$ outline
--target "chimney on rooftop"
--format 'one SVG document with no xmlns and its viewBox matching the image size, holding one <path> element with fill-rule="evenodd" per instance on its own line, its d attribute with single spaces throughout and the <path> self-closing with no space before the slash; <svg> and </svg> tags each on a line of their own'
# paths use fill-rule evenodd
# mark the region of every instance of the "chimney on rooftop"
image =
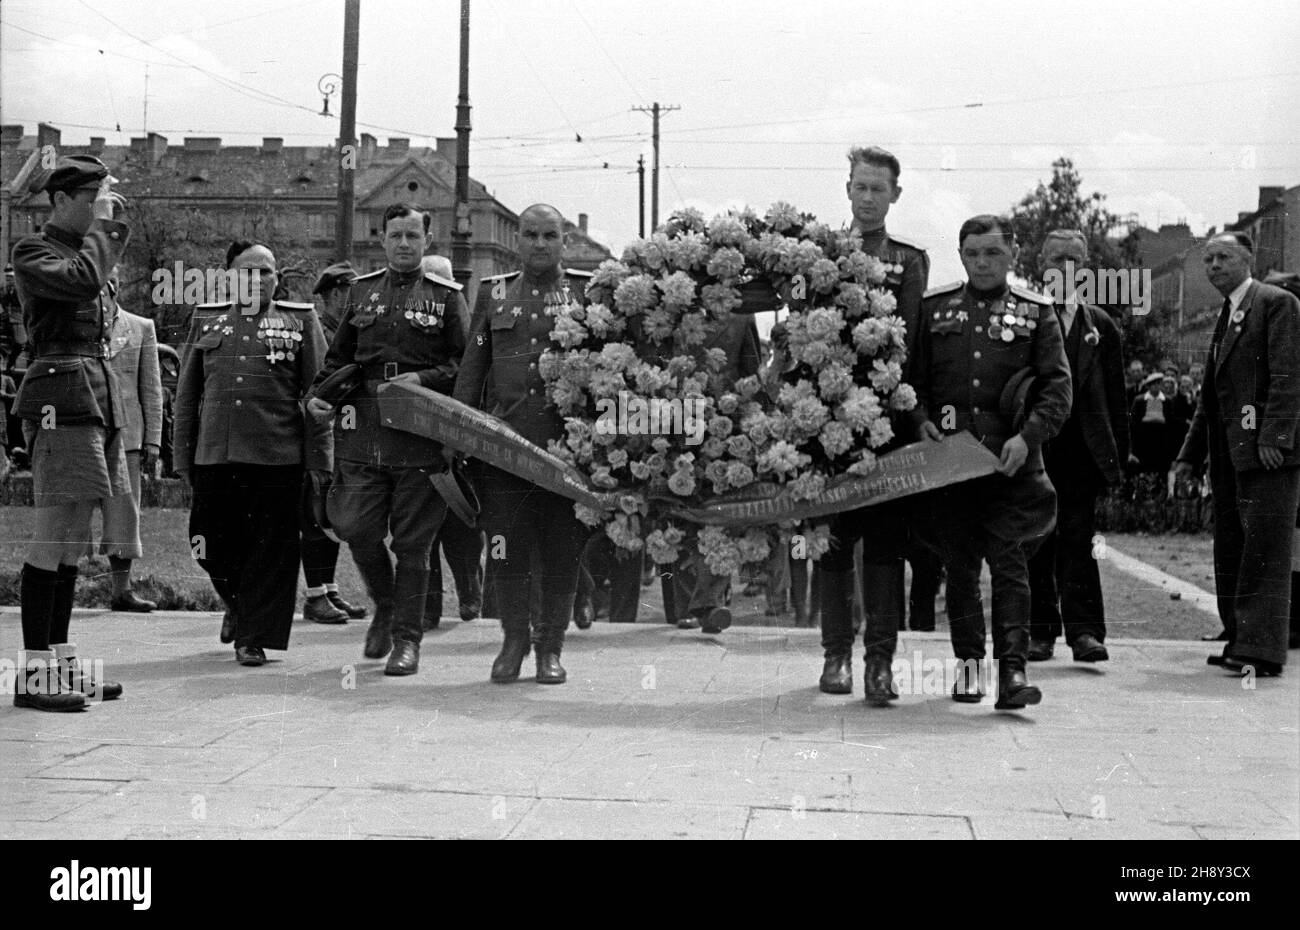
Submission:
<svg viewBox="0 0 1300 930">
<path fill-rule="evenodd" d="M 369 162 L 375 155 L 377 148 L 377 141 L 376 137 L 369 133 L 362 133 L 360 137 L 360 153 L 362 162 Z"/>
<path fill-rule="evenodd" d="M 261 150 L 262 154 L 267 155 L 279 154 L 283 148 L 283 137 L 263 137 Z"/>
<path fill-rule="evenodd" d="M 1268 206 L 1285 192 L 1285 186 L 1260 186 L 1259 193 L 1258 209 L 1262 210 Z"/>
<path fill-rule="evenodd" d="M 23 126 L 20 124 L 9 124 L 0 126 L 0 144 L 7 145 L 17 145 L 21 143 L 23 132 Z"/>
<path fill-rule="evenodd" d="M 145 147 L 148 160 L 151 165 L 156 165 L 161 160 L 167 149 L 167 139 L 159 134 L 151 131 L 147 136 L 146 146 Z"/>
<path fill-rule="evenodd" d="M 405 154 L 409 152 L 410 142 L 410 138 L 389 137 L 388 144 L 390 152 L 397 154 Z"/>
<path fill-rule="evenodd" d="M 453 137 L 440 137 L 436 139 L 436 154 L 453 166 L 456 164 L 457 140 Z"/>
<path fill-rule="evenodd" d="M 50 145 L 57 149 L 61 143 L 61 130 L 46 123 L 38 123 L 37 145 L 38 149 L 44 150 L 45 146 Z"/>
<path fill-rule="evenodd" d="M 584 234 L 586 234 L 588 230 L 588 214 L 584 213 L 578 213 L 578 229 Z"/>
<path fill-rule="evenodd" d="M 221 137 L 185 137 L 183 147 L 186 152 L 218 152 L 221 148 Z"/>
<path fill-rule="evenodd" d="M 105 138 L 91 136 L 89 142 L 90 154 L 97 156 L 103 153 L 105 146 Z"/>
</svg>

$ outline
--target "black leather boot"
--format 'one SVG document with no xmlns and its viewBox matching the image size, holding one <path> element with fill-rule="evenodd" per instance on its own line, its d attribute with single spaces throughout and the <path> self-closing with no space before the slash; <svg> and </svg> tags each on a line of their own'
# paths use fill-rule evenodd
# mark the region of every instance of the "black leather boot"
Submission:
<svg viewBox="0 0 1300 930">
<path fill-rule="evenodd" d="M 546 684 L 559 684 L 567 681 L 567 673 L 559 662 L 567 627 L 573 614 L 574 593 L 561 594 L 549 593 L 543 597 L 542 609 L 535 652 L 536 662 L 536 682 Z"/>
<path fill-rule="evenodd" d="M 385 670 L 385 675 L 409 675 L 418 672 L 419 648 L 423 631 L 423 623 L 430 572 L 427 568 L 417 567 L 418 563 L 399 559 L 396 567 L 392 629 L 392 652 Z"/>
<path fill-rule="evenodd" d="M 523 624 L 502 622 L 504 638 L 502 647 L 492 666 L 490 679 L 497 683 L 508 683 L 516 681 L 519 677 L 523 659 L 528 655 L 531 647 L 531 634 L 526 620 Z"/>
<path fill-rule="evenodd" d="M 851 668 L 854 637 L 851 615 L 854 576 L 852 570 L 823 569 L 820 575 L 821 584 L 822 642 L 826 662 L 819 684 L 821 692 L 836 694 L 849 694 L 852 690 L 852 673 Z"/>
<path fill-rule="evenodd" d="M 405 676 L 414 674 L 418 671 L 420 644 L 399 639 L 393 641 L 393 645 L 383 674 L 390 676 Z"/>
<path fill-rule="evenodd" d="M 823 671 L 819 683 L 820 692 L 830 694 L 852 694 L 852 657 L 850 653 L 826 657 Z"/>
<path fill-rule="evenodd" d="M 1040 689 L 1028 684 L 1024 669 L 1013 665 L 1009 667 L 1004 660 L 999 666 L 999 681 L 998 698 L 994 709 L 1005 710 L 1015 710 L 1040 703 L 1042 697 Z"/>
<path fill-rule="evenodd" d="M 392 564 L 387 548 L 380 544 L 372 546 L 352 546 L 351 551 L 368 593 L 375 604 L 375 614 L 366 634 L 363 654 L 366 658 L 377 659 L 385 657 L 392 648 L 391 626 L 393 621 L 394 599 L 394 577 Z"/>
<path fill-rule="evenodd" d="M 543 652 L 540 648 L 536 655 L 536 682 L 544 684 L 561 684 L 567 680 L 567 672 L 560 663 L 560 653 L 558 647 L 548 646 Z"/>
<path fill-rule="evenodd" d="M 879 707 L 887 706 L 890 701 L 896 700 L 899 696 L 893 687 L 891 661 L 883 655 L 867 655 L 865 662 L 865 679 L 864 683 L 865 699 L 869 705 Z"/>
</svg>

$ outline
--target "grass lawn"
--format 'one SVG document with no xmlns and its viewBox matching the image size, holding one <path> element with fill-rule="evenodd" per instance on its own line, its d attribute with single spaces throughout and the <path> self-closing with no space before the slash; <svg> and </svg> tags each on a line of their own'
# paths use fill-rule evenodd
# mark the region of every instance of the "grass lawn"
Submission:
<svg viewBox="0 0 1300 930">
<path fill-rule="evenodd" d="M 186 542 L 188 511 L 172 509 L 145 509 L 141 516 L 141 534 L 146 556 L 135 566 L 136 591 L 167 609 L 220 610 L 219 602 L 206 576 L 192 559 Z M 1215 618 L 1182 601 L 1172 601 L 1167 594 L 1118 571 L 1102 560 L 1102 575 L 1111 635 L 1148 638 L 1194 639 L 1219 628 Z M 1168 535 L 1109 534 L 1107 544 L 1183 580 L 1213 592 L 1211 538 L 1207 535 Z M 0 605 L 18 604 L 18 575 L 32 530 L 33 510 L 22 507 L 0 507 Z M 77 595 L 78 606 L 107 608 L 110 588 L 105 558 L 82 563 L 83 579 Z M 765 597 L 743 595 L 741 584 L 735 584 L 732 608 L 737 623 L 749 625 L 792 625 L 792 617 L 764 617 Z M 360 603 L 367 603 L 355 566 L 344 546 L 336 578 L 345 597 Z M 660 622 L 663 617 L 660 587 L 657 582 L 641 590 L 640 622 Z M 458 616 L 450 573 L 444 564 L 445 591 L 443 617 Z M 992 603 L 987 568 L 983 582 L 986 615 Z M 938 605 L 940 627 L 945 625 L 942 593 Z"/>
</svg>

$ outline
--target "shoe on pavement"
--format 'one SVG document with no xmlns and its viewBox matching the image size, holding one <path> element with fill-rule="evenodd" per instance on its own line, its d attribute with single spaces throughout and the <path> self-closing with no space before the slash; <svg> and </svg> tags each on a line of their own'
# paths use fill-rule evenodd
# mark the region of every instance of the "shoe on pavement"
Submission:
<svg viewBox="0 0 1300 930">
<path fill-rule="evenodd" d="M 1109 655 L 1104 645 L 1091 634 L 1084 633 L 1079 635 L 1071 645 L 1074 661 L 1092 663 L 1109 660 Z"/>
<path fill-rule="evenodd" d="M 335 625 L 348 623 L 349 615 L 341 609 L 325 594 L 308 597 L 304 603 L 303 614 L 304 619 L 321 624 Z"/>
</svg>

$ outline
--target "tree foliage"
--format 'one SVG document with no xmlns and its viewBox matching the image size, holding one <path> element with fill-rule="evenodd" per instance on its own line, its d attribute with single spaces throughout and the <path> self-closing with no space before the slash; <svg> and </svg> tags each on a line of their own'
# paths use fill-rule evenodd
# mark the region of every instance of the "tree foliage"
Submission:
<svg viewBox="0 0 1300 930">
<path fill-rule="evenodd" d="M 1014 271 L 1028 281 L 1039 281 L 1039 257 L 1047 234 L 1056 229 L 1076 229 L 1083 232 L 1088 242 L 1090 270 L 1139 267 L 1136 235 L 1132 231 L 1116 237 L 1122 226 L 1121 218 L 1106 207 L 1106 195 L 1096 191 L 1084 195 L 1082 178 L 1070 158 L 1064 156 L 1052 162 L 1052 179 L 1046 183 L 1040 182 L 1011 209 L 1010 219 L 1020 250 Z M 1159 325 L 1143 316 L 1134 316 L 1130 307 L 1108 305 L 1103 307 L 1121 326 L 1125 359 L 1137 358 L 1150 365 L 1167 350 L 1168 335 Z"/>
</svg>

